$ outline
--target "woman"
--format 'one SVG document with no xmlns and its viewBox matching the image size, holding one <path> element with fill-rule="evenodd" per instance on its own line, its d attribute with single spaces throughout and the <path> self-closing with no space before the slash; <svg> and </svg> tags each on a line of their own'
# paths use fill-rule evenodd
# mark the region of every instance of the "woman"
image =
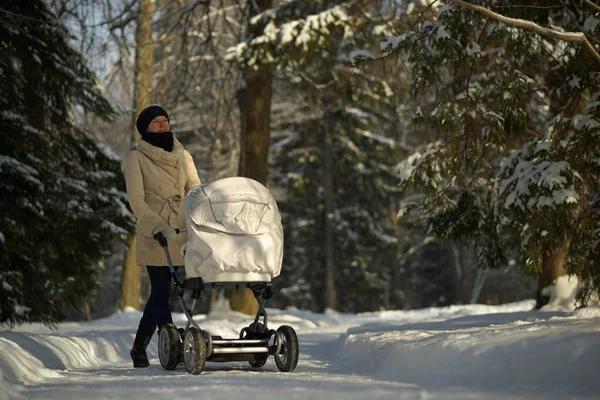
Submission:
<svg viewBox="0 0 600 400">
<path fill-rule="evenodd" d="M 128 199 L 132 209 L 137 218 L 136 235 L 136 263 L 146 267 L 151 285 L 151 292 L 143 313 L 130 354 L 135 368 L 149 366 L 146 349 L 156 329 L 172 321 L 169 304 L 170 286 L 170 273 L 164 251 L 152 236 L 160 231 L 168 240 L 168 246 L 174 267 L 185 263 L 179 249 L 187 242 L 185 233 L 177 235 L 175 228 L 185 228 L 183 205 L 185 193 L 191 188 L 201 184 L 191 155 L 186 151 L 178 140 L 173 137 L 167 112 L 161 106 L 153 105 L 141 111 L 135 123 L 142 138 L 127 156 L 125 173 Z"/>
</svg>

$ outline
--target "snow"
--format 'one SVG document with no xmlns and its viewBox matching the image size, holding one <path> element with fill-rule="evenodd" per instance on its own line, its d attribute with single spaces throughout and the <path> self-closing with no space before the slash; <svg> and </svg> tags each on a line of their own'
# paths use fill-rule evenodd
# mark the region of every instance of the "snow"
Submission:
<svg viewBox="0 0 600 400">
<path fill-rule="evenodd" d="M 525 205 L 528 209 L 540 209 L 547 206 L 552 207 L 565 204 L 577 203 L 580 198 L 576 190 L 567 177 L 571 175 L 575 178 L 579 178 L 578 174 L 572 170 L 569 164 L 565 161 L 553 162 L 546 160 L 536 161 L 522 160 L 517 163 L 511 176 L 501 181 L 500 188 L 500 193 L 506 196 L 504 208 L 517 207 L 524 209 Z M 544 188 L 551 191 L 551 197 L 540 194 L 532 197 L 530 190 L 532 186 Z M 535 154 L 549 149 L 546 142 L 536 144 Z M 510 157 L 508 163 L 512 162 Z"/>
<path fill-rule="evenodd" d="M 336 6 L 314 15 L 310 15 L 304 20 L 295 20 L 284 24 L 280 27 L 276 26 L 273 19 L 265 28 L 264 34 L 252 39 L 252 45 L 257 45 L 267 43 L 276 43 L 279 38 L 281 46 L 292 42 L 297 46 L 307 50 L 309 45 L 314 41 L 319 41 L 319 37 L 324 34 L 329 34 L 329 26 L 342 26 L 348 22 L 348 16 L 344 7 L 340 6 Z M 238 43 L 235 50 L 230 49 L 230 58 L 234 58 L 234 52 L 239 60 L 246 46 Z"/>
<path fill-rule="evenodd" d="M 86 181 L 63 177 L 58 179 L 58 182 L 62 183 L 65 186 L 75 190 L 76 191 L 84 193 L 87 193 L 88 189 L 87 190 L 88 185 Z"/>
<path fill-rule="evenodd" d="M 469 42 L 467 46 L 466 51 L 469 56 L 479 55 L 481 50 L 480 46 L 476 43 L 474 42 Z"/>
<path fill-rule="evenodd" d="M 392 139 L 384 137 L 380 135 L 364 130 L 357 130 L 357 134 L 358 133 L 363 136 L 378 142 L 386 145 L 390 147 L 390 148 L 394 148 L 396 146 L 396 142 Z"/>
<path fill-rule="evenodd" d="M 281 44 L 285 45 L 294 41 L 296 36 L 298 35 L 299 29 L 301 25 L 300 21 L 293 21 L 283 25 L 281 29 L 282 33 Z"/>
<path fill-rule="evenodd" d="M 268 308 L 270 328 L 289 324 L 299 333 L 300 357 L 297 369 L 291 373 L 280 373 L 271 357 L 262 369 L 253 369 L 246 363 L 208 363 L 200 376 L 189 375 L 181 364 L 173 371 L 164 371 L 157 360 L 156 335 L 149 347 L 150 368 L 133 369 L 128 354 L 141 313 L 132 309 L 96 321 L 64 323 L 54 330 L 38 324 L 28 324 L 0 333 L 0 399 L 61 399 L 84 395 L 86 399 L 107 398 L 145 399 L 150 398 L 190 398 L 195 395 L 213 399 L 227 399 L 258 395 L 265 400 L 285 398 L 372 399 L 532 399 L 590 398 L 599 395 L 600 387 L 595 368 L 600 355 L 600 306 L 573 311 L 567 299 L 572 297 L 572 280 L 559 283 L 551 292 L 553 298 L 548 306 L 552 311 L 531 311 L 534 300 L 496 306 L 482 305 L 463 305 L 415 310 L 344 314 L 329 310 L 321 314 L 291 308 L 282 310 Z M 213 335 L 237 337 L 239 330 L 251 322 L 252 318 L 231 311 L 225 302 L 219 302 L 209 315 L 195 315 L 196 321 Z M 185 315 L 174 312 L 174 321 L 179 327 L 185 323 Z"/>
<path fill-rule="evenodd" d="M 410 33 L 406 33 L 398 36 L 390 36 L 385 40 L 380 42 L 380 47 L 381 51 L 385 51 L 392 52 L 396 50 L 398 46 L 404 43 L 408 39 L 412 36 Z"/>
<path fill-rule="evenodd" d="M 103 220 L 101 224 L 101 227 L 106 230 L 108 230 L 114 234 L 117 234 L 124 235 L 128 233 L 125 229 L 121 228 L 117 225 L 112 222 L 107 220 Z"/>
<path fill-rule="evenodd" d="M 11 157 L 3 155 L 0 155 L 0 172 L 7 171 L 13 171 L 13 173 L 17 174 L 22 178 L 36 186 L 43 188 L 42 182 L 38 180 L 35 176 L 39 175 L 38 171 L 30 166 L 23 163 Z"/>
<path fill-rule="evenodd" d="M 350 57 L 351 62 L 354 66 L 358 61 L 367 60 L 372 60 L 376 58 L 370 51 L 362 49 L 358 49 L 360 50 L 355 50 L 351 52 Z"/>
<path fill-rule="evenodd" d="M 121 162 L 121 159 L 111 148 L 104 144 L 100 142 L 95 142 L 95 143 L 97 147 L 101 152 L 104 155 L 109 159 L 117 162 Z"/>
<path fill-rule="evenodd" d="M 593 118 L 588 115 L 584 115 L 577 123 L 575 128 L 579 130 L 584 129 L 596 129 L 600 128 L 600 122 L 597 120 Z"/>
<path fill-rule="evenodd" d="M 574 75 L 570 77 L 568 81 L 569 86 L 573 89 L 581 89 L 581 78 L 578 76 Z"/>
<path fill-rule="evenodd" d="M 542 307 L 544 311 L 558 311 L 568 309 L 575 309 L 575 296 L 578 289 L 578 278 L 565 275 L 558 278 L 557 284 L 552 286 L 547 287 L 542 290 L 542 295 L 547 295 L 551 297 L 549 303 Z"/>
<path fill-rule="evenodd" d="M 586 18 L 586 19 L 583 26 L 583 30 L 590 33 L 594 32 L 596 29 L 600 24 L 600 20 L 591 15 Z"/>
<path fill-rule="evenodd" d="M 420 107 L 417 107 L 412 117 L 414 119 L 421 118 L 423 117 L 423 113 Z"/>
</svg>

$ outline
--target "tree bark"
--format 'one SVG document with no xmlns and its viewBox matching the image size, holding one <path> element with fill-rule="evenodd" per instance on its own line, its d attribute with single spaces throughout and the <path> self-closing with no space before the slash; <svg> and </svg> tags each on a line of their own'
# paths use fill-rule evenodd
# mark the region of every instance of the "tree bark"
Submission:
<svg viewBox="0 0 600 400">
<path fill-rule="evenodd" d="M 122 277 L 121 294 L 120 309 L 123 310 L 127 307 L 131 307 L 138 310 L 141 309 L 140 299 L 141 287 L 141 269 L 136 264 L 136 259 L 135 247 L 136 237 L 134 233 L 131 233 L 128 238 L 128 244 L 124 260 Z"/>
<path fill-rule="evenodd" d="M 152 35 L 152 26 L 155 10 L 155 3 L 151 0 L 141 0 L 135 36 L 136 44 L 134 102 L 135 103 L 133 121 L 139 113 L 153 101 L 152 69 L 154 61 L 154 45 Z M 123 268 L 121 303 L 121 309 L 132 307 L 139 310 L 141 306 L 141 282 L 142 270 L 136 265 L 135 244 L 136 240 L 134 232 L 129 237 Z M 131 139 L 132 145 L 138 142 L 140 136 L 133 123 L 132 135 Z"/>
<path fill-rule="evenodd" d="M 270 129 L 270 116 L 272 73 L 272 69 L 266 66 L 257 71 L 249 71 L 244 74 L 245 85 L 237 91 L 237 98 L 241 116 L 240 153 L 240 161 L 238 171 L 239 175 L 254 179 L 265 185 L 267 184 Z"/>
<path fill-rule="evenodd" d="M 237 100 L 240 113 L 240 159 L 238 175 L 254 179 L 267 186 L 269 141 L 270 137 L 270 112 L 272 92 L 272 67 L 263 65 L 257 70 L 245 70 L 240 73 L 240 81 L 237 92 Z M 257 314 L 258 304 L 252 292 L 245 288 L 240 288 L 231 292 L 230 303 L 232 310 L 251 315 Z M 260 32 L 254 32 L 250 26 L 250 18 L 264 11 L 272 6 L 273 0 L 257 0 L 251 3 L 257 7 L 252 7 L 248 17 L 249 35 L 253 36 Z"/>
<path fill-rule="evenodd" d="M 566 241 L 565 244 L 555 249 L 553 253 L 543 260 L 542 270 L 539 276 L 536 291 L 536 302 L 535 309 L 538 310 L 549 302 L 551 296 L 541 293 L 543 289 L 556 283 L 557 279 L 561 276 L 567 273 L 564 267 L 564 263 L 568 250 L 568 244 Z"/>
<path fill-rule="evenodd" d="M 455 286 L 455 293 L 454 302 L 458 302 L 461 304 L 470 304 L 473 291 L 474 280 L 472 266 L 472 261 L 469 256 L 467 249 L 461 246 L 452 244 L 448 250 L 454 255 L 455 273 L 455 277 L 456 281 Z"/>
<path fill-rule="evenodd" d="M 324 296 L 326 308 L 337 310 L 338 306 L 335 279 L 335 244 L 334 223 L 335 225 L 334 211 L 333 154 L 333 139 L 331 133 L 326 130 L 324 140 L 323 163 L 325 207 L 325 291 Z"/>
</svg>

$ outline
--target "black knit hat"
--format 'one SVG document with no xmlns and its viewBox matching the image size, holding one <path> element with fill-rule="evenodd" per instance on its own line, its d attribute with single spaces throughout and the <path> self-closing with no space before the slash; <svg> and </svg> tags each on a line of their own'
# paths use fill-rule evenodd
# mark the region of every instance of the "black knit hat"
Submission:
<svg viewBox="0 0 600 400">
<path fill-rule="evenodd" d="M 166 111 L 161 107 L 157 105 L 152 105 L 142 110 L 137 118 L 136 123 L 137 130 L 141 134 L 146 133 L 149 125 L 153 119 L 159 116 L 165 116 L 170 123 L 169 117 Z"/>
</svg>

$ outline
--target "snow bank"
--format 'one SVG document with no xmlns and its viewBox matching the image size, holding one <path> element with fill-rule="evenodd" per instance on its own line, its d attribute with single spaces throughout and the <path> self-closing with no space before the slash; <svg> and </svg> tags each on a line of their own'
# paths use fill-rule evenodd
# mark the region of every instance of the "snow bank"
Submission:
<svg viewBox="0 0 600 400">
<path fill-rule="evenodd" d="M 541 308 L 542 311 L 561 311 L 574 310 L 576 305 L 576 295 L 578 288 L 578 280 L 576 276 L 562 275 L 557 280 L 555 284 L 546 287 L 542 290 L 542 294 L 549 296 L 550 299 L 548 303 Z"/>
<path fill-rule="evenodd" d="M 25 397 L 21 394 L 21 390 L 23 389 L 21 385 L 11 384 L 4 378 L 3 367 L 0 371 L 0 400 L 17 399 L 24 399 Z"/>
<path fill-rule="evenodd" d="M 468 316 L 451 319 L 441 322 L 426 322 L 409 324 L 371 325 L 349 329 L 347 333 L 341 336 L 336 346 L 336 357 L 339 361 L 339 370 L 371 375 L 381 379 L 412 383 L 431 388 L 454 387 L 474 387 L 520 393 L 526 391 L 554 393 L 565 391 L 586 394 L 600 393 L 600 384 L 596 369 L 600 352 L 600 307 L 592 307 L 571 313 L 519 312 L 479 316 Z"/>
<path fill-rule="evenodd" d="M 317 314 L 292 308 L 285 310 L 268 309 L 270 328 L 291 324 L 298 332 L 300 344 L 300 360 L 296 372 L 282 376 L 270 373 L 251 376 L 247 362 L 238 376 L 221 365 L 210 371 L 210 381 L 229 379 L 232 386 L 223 393 L 234 393 L 233 388 L 258 380 L 274 393 L 264 399 L 276 398 L 281 384 L 304 390 L 310 382 L 317 381 L 339 386 L 330 398 L 344 398 L 347 388 L 365 384 L 363 398 L 369 398 L 387 382 L 439 394 L 443 399 L 447 390 L 469 390 L 509 397 L 515 394 L 529 398 L 554 398 L 598 395 L 600 386 L 595 367 L 600 357 L 600 305 L 570 312 L 531 312 L 534 300 L 499 306 L 470 305 L 407 311 L 391 311 L 357 314 L 344 314 L 333 311 Z M 131 384 L 129 351 L 141 312 L 129 310 L 106 319 L 89 322 L 62 324 L 56 332 L 36 324 L 24 325 L 11 332 L 0 332 L 0 399 L 28 398 L 33 387 L 42 399 L 57 388 L 70 388 L 74 373 L 79 382 L 91 380 L 107 397 L 119 397 L 123 389 L 131 389 L 142 397 Z M 231 311 L 225 303 L 219 303 L 211 314 L 195 316 L 195 320 L 213 335 L 233 338 L 253 319 Z M 148 386 L 155 379 L 164 379 L 166 372 L 157 366 L 156 338 L 148 349 L 153 368 L 141 372 Z M 184 314 L 174 314 L 175 323 L 181 327 L 185 322 Z M 112 371 L 110 380 L 97 370 Z M 124 374 L 122 383 L 112 383 L 114 378 Z M 177 371 L 179 379 L 187 378 L 185 371 Z M 153 390 L 161 389 L 164 384 L 157 382 Z M 59 399 L 61 391 L 52 396 Z M 310 392 L 319 397 L 322 392 Z M 222 386 L 213 389 L 222 392 Z"/>
<path fill-rule="evenodd" d="M 132 334 L 120 331 L 114 332 L 88 332 L 83 334 L 68 336 L 61 334 L 46 334 L 2 333 L 0 337 L 0 347 L 2 351 L 0 358 L 0 367 L 6 381 L 27 384 L 44 382 L 49 379 L 62 377 L 60 371 L 94 367 L 103 364 L 122 361 L 124 355 L 126 355 L 133 339 Z"/>
</svg>

